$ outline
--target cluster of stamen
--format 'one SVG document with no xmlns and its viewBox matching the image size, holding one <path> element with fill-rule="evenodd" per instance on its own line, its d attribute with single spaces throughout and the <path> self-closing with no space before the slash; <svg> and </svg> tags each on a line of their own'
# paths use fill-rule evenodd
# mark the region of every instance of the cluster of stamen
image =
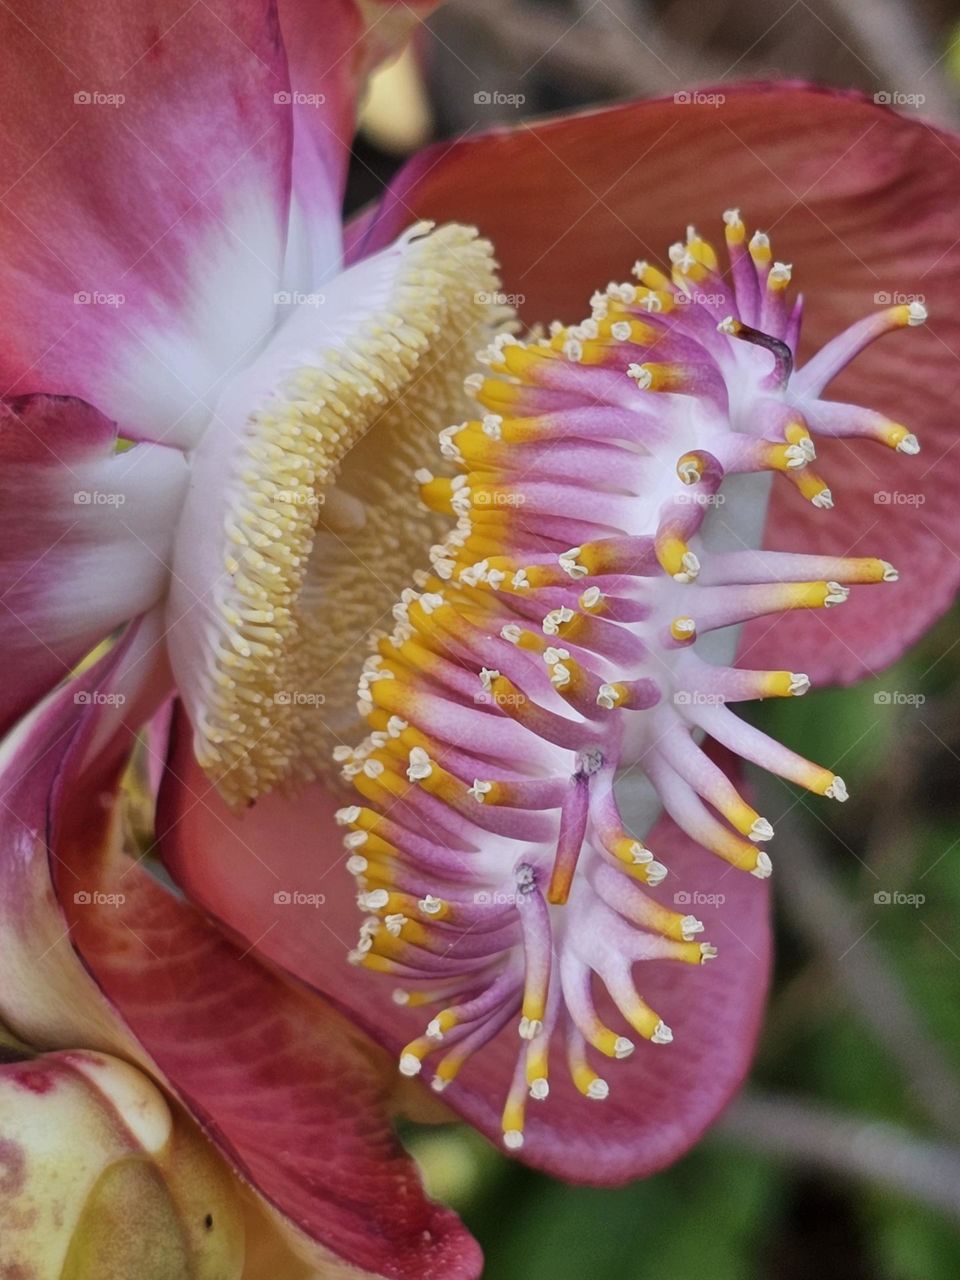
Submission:
<svg viewBox="0 0 960 1280">
<path fill-rule="evenodd" d="M 381 615 L 383 588 L 398 590 L 411 571 L 402 544 L 422 545 L 423 522 L 403 519 L 407 500 L 396 497 L 396 480 L 432 450 L 441 410 L 463 398 L 462 380 L 478 341 L 502 329 L 506 308 L 492 304 L 498 284 L 490 245 L 468 227 L 420 224 L 391 249 L 394 275 L 380 305 L 364 307 L 362 298 L 334 335 L 317 321 L 322 340 L 295 341 L 279 381 L 248 416 L 239 439 L 223 525 L 225 549 L 205 646 L 210 657 L 194 712 L 197 757 L 232 804 L 245 804 L 281 782 L 307 780 L 329 764 L 330 725 L 339 716 L 338 691 L 352 704 L 351 682 L 328 678 L 332 666 Z M 386 551 L 392 553 L 371 582 L 356 570 Z M 369 452 L 378 452 L 380 466 L 369 467 Z M 392 457 L 397 475 L 383 462 Z"/>
<path fill-rule="evenodd" d="M 395 630 L 378 638 L 360 681 L 358 706 L 371 731 L 356 748 L 335 753 L 362 801 L 339 812 L 364 922 L 351 961 L 399 979 L 395 1000 L 411 1007 L 440 1006 L 422 1033 L 402 1050 L 400 1071 L 415 1076 L 429 1058 L 432 1088 L 445 1089 L 472 1056 L 511 1023 L 521 1043 L 503 1114 L 504 1142 L 513 1150 L 523 1144 L 526 1101 L 547 1098 L 549 1050 L 562 1039 L 572 1080 L 585 1099 L 602 1100 L 609 1088 L 590 1058 L 624 1059 L 635 1051 L 635 1040 L 602 1022 L 597 1005 L 602 990 L 649 1053 L 673 1040 L 672 1031 L 635 986 L 637 962 L 670 960 L 699 965 L 718 956 L 697 917 L 667 908 L 655 892 L 668 869 L 624 823 L 614 786 L 618 769 L 638 765 L 681 830 L 732 866 L 761 879 L 771 874 L 770 826 L 700 746 L 704 733 L 742 757 L 820 795 L 846 800 L 842 778 L 792 752 L 733 714 L 728 702 L 806 693 L 806 674 L 716 666 L 696 652 L 698 637 L 765 615 L 842 605 L 852 584 L 895 581 L 896 571 L 883 560 L 711 548 L 710 520 L 737 521 L 722 505 L 726 475 L 776 471 L 820 509 L 833 505 L 829 488 L 812 469 L 815 434 L 869 437 L 907 454 L 918 451 L 914 436 L 878 413 L 820 399 L 829 380 L 874 337 L 925 318 L 917 305 L 888 308 L 850 328 L 795 372 L 801 305 L 789 297 L 790 266 L 773 262 L 767 236 L 747 237 L 737 210 L 724 215 L 731 269 L 721 275 L 713 248 L 693 230 L 670 250 L 671 273 L 638 262 L 633 283 L 614 283 L 593 297 L 590 319 L 527 342 L 501 335 L 481 357 L 491 373 L 467 379 L 481 410 L 475 418 L 440 432 L 440 450 L 453 475 L 417 474 L 422 500 L 431 511 L 451 513 L 456 523 L 394 607 Z"/>
</svg>

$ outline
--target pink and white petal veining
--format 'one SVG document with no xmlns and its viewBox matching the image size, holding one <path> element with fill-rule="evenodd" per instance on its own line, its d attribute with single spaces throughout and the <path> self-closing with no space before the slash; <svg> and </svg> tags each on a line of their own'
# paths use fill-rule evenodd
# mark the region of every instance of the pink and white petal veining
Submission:
<svg viewBox="0 0 960 1280">
<path fill-rule="evenodd" d="M 396 51 L 437 0 L 398 5 L 391 0 L 326 0 L 320 22 L 317 7 L 311 0 L 281 0 L 277 9 L 289 67 L 291 108 L 294 120 L 290 233 L 283 277 L 286 289 L 311 291 L 338 271 L 342 257 L 341 206 L 356 120 L 357 104 L 366 76 L 378 62 Z"/>
<path fill-rule="evenodd" d="M 3 9 L 3 166 L 9 183 L 0 217 L 0 291 L 5 337 L 0 376 L 4 392 L 43 391 L 81 395 L 121 422 L 124 434 L 175 443 L 190 439 L 209 412 L 219 381 L 261 341 L 272 322 L 286 239 L 293 120 L 283 99 L 289 90 L 286 58 L 275 15 L 259 2 L 192 4 L 159 0 L 108 7 L 82 2 L 67 7 L 47 1 L 9 5 Z"/>
<path fill-rule="evenodd" d="M 809 552 L 879 555 L 900 569 L 900 581 L 883 593 L 855 592 L 847 607 L 826 619 L 811 612 L 748 625 L 741 652 L 750 666 L 775 666 L 784 652 L 816 681 L 851 680 L 894 659 L 946 609 L 960 580 L 955 492 L 960 463 L 952 421 L 960 346 L 955 300 L 960 274 L 954 214 L 960 190 L 960 139 L 860 97 L 798 84 L 721 86 L 722 103 L 639 102 L 431 147 L 407 163 L 379 207 L 358 220 L 349 239 L 350 253 L 370 253 L 415 217 L 471 219 L 497 244 L 506 290 L 521 295 L 528 320 L 576 319 L 597 281 L 621 278 L 635 257 L 662 262 L 665 248 L 693 221 L 708 236 L 721 210 L 732 205 L 772 235 L 775 254 L 793 264 L 795 281 L 806 297 L 802 358 L 893 294 L 924 297 L 931 323 L 905 341 L 893 337 L 864 352 L 826 391 L 826 397 L 875 408 L 918 434 L 923 451 L 917 458 L 840 439 L 824 442 L 817 466 L 834 490 L 835 510 L 814 509 L 783 482 L 774 485 L 765 545 Z M 564 216 L 557 232 L 547 230 L 559 208 Z"/>
<path fill-rule="evenodd" d="M 67 674 L 74 665 L 119 625 L 151 608 L 165 593 L 175 525 L 186 487 L 187 465 L 178 451 L 144 443 L 119 454 L 115 450 L 115 426 L 84 401 L 37 394 L 0 402 L 0 637 L 8 672 L 0 699 L 0 729 L 4 729 Z"/>
</svg>

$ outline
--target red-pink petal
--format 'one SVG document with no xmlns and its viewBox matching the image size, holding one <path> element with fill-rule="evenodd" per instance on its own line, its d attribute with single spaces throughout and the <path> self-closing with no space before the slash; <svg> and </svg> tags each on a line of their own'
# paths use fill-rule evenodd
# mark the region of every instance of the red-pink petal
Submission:
<svg viewBox="0 0 960 1280">
<path fill-rule="evenodd" d="M 165 594 L 176 516 L 186 484 L 187 467 L 180 453 L 150 444 L 115 454 L 115 425 L 81 400 L 38 395 L 0 402 L 0 645 L 6 666 L 0 694 L 0 733 L 70 671 L 73 666 L 119 625 L 149 608 Z"/>
<path fill-rule="evenodd" d="M 641 1043 L 634 1057 L 605 1071 L 612 1092 L 605 1103 L 586 1102 L 567 1081 L 561 1045 L 556 1046 L 549 1101 L 529 1107 L 523 1160 L 572 1181 L 610 1184 L 653 1173 L 688 1150 L 729 1099 L 748 1069 L 761 1017 L 769 960 L 768 904 L 765 886 L 696 847 L 665 819 L 651 835 L 651 844 L 670 866 L 666 902 L 677 892 L 723 896 L 722 904 L 694 898 L 710 939 L 720 947 L 719 959 L 701 968 L 652 962 L 637 967 L 638 989 L 675 1029 L 676 1043 L 664 1049 Z M 187 895 L 258 951 L 325 995 L 394 1053 L 424 1030 L 424 1013 L 399 1007 L 390 1001 L 389 980 L 346 965 L 345 954 L 354 945 L 359 918 L 353 885 L 332 815 L 338 801 L 317 783 L 294 801 L 268 795 L 240 818 L 228 811 L 192 760 L 187 726 L 181 719 L 162 800 L 159 838 L 165 863 Z M 500 1139 L 500 1114 L 518 1048 L 513 1025 L 466 1067 L 443 1098 L 491 1138 Z"/>
<path fill-rule="evenodd" d="M 402 1153 L 391 1132 L 387 1108 L 392 1081 L 368 1044 L 317 996 L 295 989 L 226 939 L 191 906 L 162 887 L 139 865 L 108 853 L 109 779 L 73 772 L 98 716 L 72 694 L 109 689 L 113 654 L 21 728 L 3 760 L 0 830 L 6 855 L 0 862 L 0 954 L 5 979 L 0 994 L 0 1018 L 26 1039 L 43 1046 L 96 1047 L 132 1058 L 159 1077 L 190 1109 L 224 1156 L 283 1217 L 304 1258 L 322 1274 L 332 1259 L 396 1280 L 469 1280 L 479 1274 L 479 1251 L 451 1213 L 425 1199 L 415 1167 Z"/>
<path fill-rule="evenodd" d="M 402 170 L 382 204 L 354 227 L 352 252 L 369 252 L 417 217 L 475 222 L 496 244 L 506 291 L 522 295 L 528 320 L 581 319 L 590 293 L 611 278 L 622 279 L 637 256 L 660 262 L 689 221 L 717 241 L 721 211 L 738 205 L 749 224 L 772 233 L 776 256 L 794 264 L 796 285 L 807 295 L 804 326 L 806 353 L 870 310 L 879 291 L 924 295 L 931 314 L 929 327 L 888 338 L 862 355 L 826 393 L 832 398 L 877 408 L 918 433 L 924 452 L 909 459 L 877 445 L 823 442 L 819 467 L 832 487 L 838 507 L 832 512 L 816 511 L 783 482 L 776 483 L 767 525 L 767 546 L 814 553 L 879 555 L 901 570 L 899 584 L 854 592 L 848 604 L 825 619 L 810 612 L 748 627 L 742 651 L 749 666 L 791 666 L 819 680 L 851 680 L 892 660 L 945 610 L 960 580 L 956 510 L 960 460 L 953 422 L 958 373 L 960 254 L 956 241 L 956 210 L 960 197 L 960 138 L 852 95 L 783 84 L 720 88 L 721 105 L 660 101 L 635 103 L 434 147 L 418 155 Z M 923 502 L 877 503 L 876 493 L 918 494 Z"/>
</svg>

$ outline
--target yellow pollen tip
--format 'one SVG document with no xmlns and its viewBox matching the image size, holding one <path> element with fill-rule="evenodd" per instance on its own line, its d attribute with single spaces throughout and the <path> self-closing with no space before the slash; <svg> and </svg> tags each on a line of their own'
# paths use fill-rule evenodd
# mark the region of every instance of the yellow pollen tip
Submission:
<svg viewBox="0 0 960 1280">
<path fill-rule="evenodd" d="M 672 299 L 672 283 L 669 277 L 657 268 L 646 262 L 637 261 L 633 266 L 632 273 L 647 289 L 662 292 L 668 297 Z"/>
<path fill-rule="evenodd" d="M 587 1099 L 601 1101 L 607 1098 L 609 1094 L 609 1085 L 588 1066 L 584 1063 L 580 1063 L 572 1067 L 573 1082 L 578 1091 Z"/>
<path fill-rule="evenodd" d="M 678 644 L 691 644 L 697 639 L 696 623 L 692 618 L 684 616 L 674 619 L 670 626 L 670 635 Z"/>
<path fill-rule="evenodd" d="M 663 363 L 650 362 L 641 364 L 632 364 L 627 368 L 628 376 L 635 381 L 639 389 L 657 392 L 675 392 L 687 389 L 688 383 L 688 376 L 683 366 L 672 363 Z"/>
<path fill-rule="evenodd" d="M 760 682 L 758 691 L 761 698 L 772 697 L 795 697 L 807 692 L 810 686 L 810 682 L 807 676 L 787 671 L 771 671 L 763 674 Z"/>
<path fill-rule="evenodd" d="M 668 535 L 657 539 L 656 546 L 656 554 L 661 567 L 677 582 L 687 584 L 693 582 L 699 574 L 700 562 L 684 540 L 674 535 Z"/>
<path fill-rule="evenodd" d="M 928 317 L 927 309 L 920 303 L 916 301 L 891 307 L 887 313 L 892 324 L 897 327 L 914 327 L 924 324 Z"/>
<path fill-rule="evenodd" d="M 730 248 L 741 246 L 746 238 L 746 229 L 738 209 L 730 209 L 723 214 L 725 241 Z"/>
<path fill-rule="evenodd" d="M 748 246 L 751 257 L 758 267 L 765 268 L 771 263 L 772 255 L 769 237 L 761 231 L 757 231 L 752 236 Z"/>
<path fill-rule="evenodd" d="M 825 481 L 810 468 L 806 467 L 798 470 L 790 470 L 785 473 L 790 480 L 795 484 L 802 496 L 818 509 L 830 510 L 834 504 L 832 494 Z"/>
<path fill-rule="evenodd" d="M 905 427 L 899 424 L 892 423 L 883 430 L 883 440 L 890 447 L 900 452 L 910 455 L 920 452 L 920 446 L 916 436 Z"/>
<path fill-rule="evenodd" d="M 693 485 L 703 478 L 704 471 L 703 461 L 700 454 L 695 452 L 689 452 L 681 456 L 676 465 L 677 476 L 686 485 Z"/>
<path fill-rule="evenodd" d="M 619 1035 L 607 1027 L 598 1026 L 590 1038 L 590 1043 L 601 1053 L 610 1058 L 621 1060 L 631 1055 L 635 1049 L 635 1045 L 627 1038 Z"/>
</svg>

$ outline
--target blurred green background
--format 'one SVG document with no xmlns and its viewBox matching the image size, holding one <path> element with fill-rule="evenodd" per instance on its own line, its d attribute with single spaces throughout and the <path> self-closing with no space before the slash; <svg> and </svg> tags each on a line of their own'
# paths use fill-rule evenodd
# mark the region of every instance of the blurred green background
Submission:
<svg viewBox="0 0 960 1280">
<path fill-rule="evenodd" d="M 759 806 L 777 825 L 777 969 L 763 1037 L 749 1087 L 714 1132 L 679 1165 L 651 1180 L 615 1191 L 568 1187 L 520 1167 L 464 1127 L 405 1127 L 403 1137 L 420 1160 L 432 1193 L 458 1209 L 485 1249 L 488 1280 L 810 1280 L 958 1280 L 960 1270 L 960 612 L 954 612 L 894 669 L 853 689 L 812 692 L 802 700 L 754 706 L 747 715 L 804 755 L 840 769 L 852 792 L 849 804 L 822 810 L 782 783 L 754 776 Z M 430 139 L 618 97 L 668 94 L 691 86 L 771 76 L 803 78 L 924 99 L 910 110 L 944 124 L 960 123 L 960 29 L 955 4 L 786 0 L 732 2 L 613 0 L 453 0 L 434 15 L 409 56 L 378 78 L 368 104 L 351 175 L 350 208 L 375 198 L 406 154 Z M 523 100 L 499 106 L 474 102 L 476 82 Z"/>
</svg>

